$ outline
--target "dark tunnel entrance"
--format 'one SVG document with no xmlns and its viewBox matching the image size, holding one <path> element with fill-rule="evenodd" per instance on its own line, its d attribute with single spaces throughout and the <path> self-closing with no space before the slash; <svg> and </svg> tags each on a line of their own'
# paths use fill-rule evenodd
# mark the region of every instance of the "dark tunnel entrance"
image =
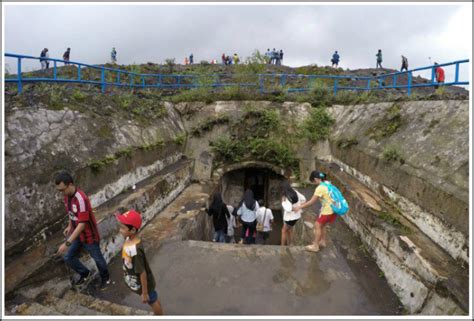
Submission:
<svg viewBox="0 0 474 321">
<path fill-rule="evenodd" d="M 258 201 L 260 206 L 264 206 L 271 209 L 274 217 L 270 234 L 268 239 L 264 244 L 271 245 L 279 245 L 281 242 L 281 230 L 283 222 L 280 197 L 280 186 L 285 177 L 276 173 L 272 169 L 264 168 L 251 167 L 238 169 L 225 173 L 220 180 L 220 188 L 224 202 L 229 205 L 232 205 L 234 208 L 238 206 L 243 196 L 244 192 L 247 188 L 251 189 L 254 193 L 254 197 Z M 241 238 L 241 227 L 238 227 L 235 232 L 235 239 L 238 243 Z M 263 244 L 263 239 L 257 234 L 257 244 Z"/>
</svg>

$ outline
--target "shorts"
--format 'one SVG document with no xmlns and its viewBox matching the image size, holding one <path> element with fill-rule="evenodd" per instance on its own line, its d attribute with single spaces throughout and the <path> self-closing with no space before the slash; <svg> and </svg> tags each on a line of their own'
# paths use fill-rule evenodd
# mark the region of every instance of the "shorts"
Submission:
<svg viewBox="0 0 474 321">
<path fill-rule="evenodd" d="M 327 223 L 332 223 L 334 222 L 336 218 L 336 214 L 332 213 L 334 214 L 326 215 L 320 215 L 316 222 L 317 222 L 322 225 L 326 224 Z"/>
<path fill-rule="evenodd" d="M 154 290 L 150 293 L 149 294 L 149 299 L 148 304 L 151 305 L 155 303 L 158 299 L 158 294 L 156 290 Z"/>
<path fill-rule="evenodd" d="M 299 219 L 295 219 L 297 220 L 284 221 L 285 224 L 291 227 L 293 227 Z"/>
<path fill-rule="evenodd" d="M 270 235 L 269 231 L 261 232 L 260 231 L 258 232 L 261 236 L 262 235 L 263 240 L 266 241 L 269 237 L 269 233 Z"/>
</svg>

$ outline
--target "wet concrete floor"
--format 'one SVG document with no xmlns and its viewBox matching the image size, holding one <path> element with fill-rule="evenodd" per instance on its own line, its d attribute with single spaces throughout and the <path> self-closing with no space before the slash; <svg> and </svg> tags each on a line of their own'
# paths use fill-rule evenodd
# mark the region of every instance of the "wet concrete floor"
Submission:
<svg viewBox="0 0 474 321">
<path fill-rule="evenodd" d="M 307 252 L 301 247 L 285 247 L 266 245 L 237 245 L 195 241 L 171 241 L 164 244 L 150 255 L 149 260 L 157 282 L 157 290 L 166 315 L 398 315 L 403 313 L 400 302 L 391 290 L 373 260 L 368 256 L 360 242 L 341 220 L 332 226 L 330 232 L 331 239 L 327 248 L 318 253 Z M 95 293 L 97 297 L 138 308 L 146 309 L 139 296 L 129 291 L 123 281 L 121 261 L 117 256 L 110 264 L 111 276 L 114 282 L 105 292 Z"/>
</svg>

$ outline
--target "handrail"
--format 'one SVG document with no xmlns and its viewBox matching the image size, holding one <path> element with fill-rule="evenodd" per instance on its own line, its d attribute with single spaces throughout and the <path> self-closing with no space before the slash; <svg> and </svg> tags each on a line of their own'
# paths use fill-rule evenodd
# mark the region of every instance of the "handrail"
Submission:
<svg viewBox="0 0 474 321">
<path fill-rule="evenodd" d="M 460 85 L 469 85 L 469 81 L 459 81 L 459 65 L 469 63 L 469 59 L 416 68 L 415 69 L 372 76 L 344 75 L 323 75 L 289 74 L 278 73 L 272 74 L 239 74 L 238 77 L 255 77 L 255 82 L 244 82 L 240 83 L 232 81 L 237 75 L 233 74 L 143 74 L 121 69 L 72 61 L 67 61 L 55 58 L 48 58 L 22 55 L 11 53 L 4 53 L 5 57 L 17 58 L 17 77 L 5 79 L 6 83 L 17 82 L 18 92 L 22 92 L 23 83 L 34 82 L 79 83 L 101 85 L 102 93 L 109 86 L 137 88 L 178 89 L 185 89 L 205 87 L 213 88 L 234 86 L 255 87 L 262 93 L 268 93 L 273 91 L 265 89 L 265 83 L 271 82 L 288 92 L 303 92 L 311 90 L 310 81 L 319 79 L 332 81 L 332 88 L 334 96 L 340 90 L 368 91 L 386 89 L 406 89 L 409 96 L 412 88 Z M 53 78 L 38 77 L 34 78 L 24 78 L 22 71 L 22 59 L 46 60 L 53 63 Z M 435 67 L 455 66 L 454 81 L 442 83 L 435 82 Z M 57 78 L 57 62 L 78 66 L 77 79 L 71 79 Z M 413 73 L 426 70 L 432 70 L 431 80 L 426 83 L 418 84 L 412 84 Z M 83 79 L 82 71 L 83 67 L 100 70 L 100 80 L 89 80 Z M 295 79 L 305 79 L 309 82 L 306 87 L 292 88 L 290 82 Z M 355 86 L 347 86 L 338 82 L 343 80 L 365 82 L 365 85 Z M 106 72 L 115 73 L 114 82 L 106 81 Z M 397 84 L 398 76 L 407 76 L 407 84 Z M 201 79 L 213 79 L 206 84 L 196 83 Z M 121 75 L 127 75 L 129 78 L 128 82 L 121 82 Z M 162 83 L 166 79 L 171 79 L 175 83 Z M 384 84 L 386 79 L 391 79 L 391 85 Z M 146 82 L 150 79 L 154 80 L 153 85 Z M 231 83 L 226 83 L 227 78 L 231 79 Z M 372 86 L 374 82 L 376 86 Z"/>
</svg>

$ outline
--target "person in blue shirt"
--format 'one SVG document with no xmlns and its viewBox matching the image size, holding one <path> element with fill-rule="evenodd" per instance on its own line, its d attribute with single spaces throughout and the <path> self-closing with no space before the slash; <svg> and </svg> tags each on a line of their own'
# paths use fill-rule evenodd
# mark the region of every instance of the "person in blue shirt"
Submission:
<svg viewBox="0 0 474 321">
<path fill-rule="evenodd" d="M 332 67 L 337 68 L 338 66 L 338 62 L 339 64 L 340 57 L 337 50 L 336 52 L 335 50 L 335 52 L 332 57 L 331 61 L 332 63 Z"/>
</svg>

